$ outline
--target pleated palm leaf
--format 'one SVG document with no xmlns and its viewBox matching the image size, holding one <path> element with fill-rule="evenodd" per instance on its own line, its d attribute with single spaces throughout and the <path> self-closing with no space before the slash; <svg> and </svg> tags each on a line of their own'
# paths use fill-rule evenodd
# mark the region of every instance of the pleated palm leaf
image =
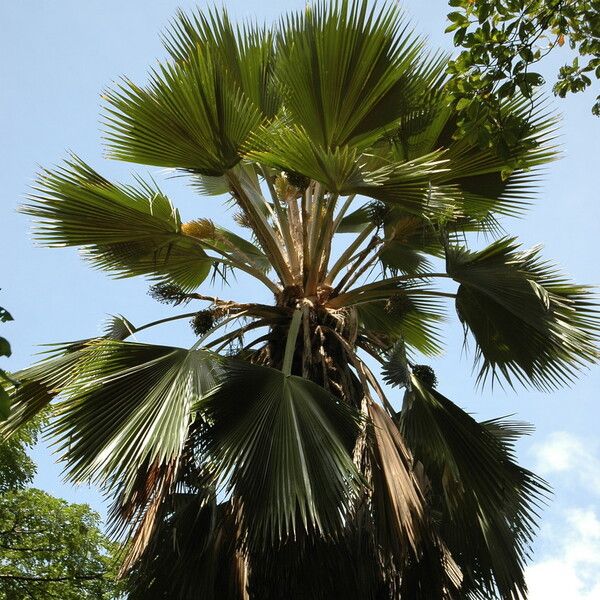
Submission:
<svg viewBox="0 0 600 600">
<path fill-rule="evenodd" d="M 123 317 L 115 317 L 101 336 L 58 346 L 41 362 L 17 374 L 5 435 L 50 405 L 52 431 L 71 480 L 97 483 L 115 499 L 110 517 L 115 531 L 129 540 L 121 574 L 128 578 L 131 599 L 392 599 L 525 598 L 524 567 L 547 484 L 516 464 L 513 444 L 528 428 L 502 420 L 478 422 L 438 391 L 435 374 L 418 359 L 442 352 L 441 323 L 452 303 L 473 342 L 480 379 L 551 388 L 570 382 L 582 366 L 596 360 L 597 316 L 587 288 L 572 284 L 534 250 L 523 251 L 514 239 L 500 236 L 499 218 L 522 215 L 535 190 L 539 166 L 553 159 L 555 119 L 541 105 L 518 99 L 505 104 L 506 116 L 521 124 L 521 136 L 502 157 L 454 135 L 458 125 L 445 86 L 445 56 L 430 54 L 401 18 L 395 3 L 371 9 L 366 3 L 341 1 L 314 5 L 271 28 L 232 25 L 225 12 L 179 14 L 163 38 L 170 57 L 153 70 L 145 86 L 124 79 L 105 95 L 106 142 L 111 158 L 180 170 L 204 196 L 230 194 L 238 234 L 202 217 L 183 223 L 176 208 L 154 183 L 112 184 L 74 155 L 61 168 L 42 171 L 24 211 L 35 219 L 37 240 L 49 246 L 78 246 L 92 265 L 120 277 L 147 276 L 156 297 L 175 306 L 203 302 L 191 313 L 178 312 L 139 328 Z M 208 276 L 223 277 L 232 271 L 244 272 L 269 289 L 271 304 L 219 299 L 202 290 Z M 127 342 L 130 335 L 156 324 L 192 316 L 198 340 L 191 349 Z M 496 240 L 483 250 L 468 249 L 466 243 L 481 232 Z M 374 364 L 390 388 L 380 386 Z"/>
</svg>

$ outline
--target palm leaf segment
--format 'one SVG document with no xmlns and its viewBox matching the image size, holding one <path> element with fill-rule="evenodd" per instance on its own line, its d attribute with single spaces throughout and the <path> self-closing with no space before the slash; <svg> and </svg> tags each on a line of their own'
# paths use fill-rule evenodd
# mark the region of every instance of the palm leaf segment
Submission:
<svg viewBox="0 0 600 600">
<path fill-rule="evenodd" d="M 431 485 L 430 494 L 440 513 L 440 535 L 457 561 L 464 576 L 461 588 L 475 597 L 488 598 L 497 593 L 502 598 L 518 597 L 526 593 L 523 569 L 535 527 L 535 515 L 549 490 L 544 482 L 514 462 L 514 450 L 510 435 L 501 435 L 508 426 L 499 420 L 488 423 L 479 423 L 449 400 L 412 375 L 400 421 L 400 428 L 416 459 L 423 464 Z"/>
<path fill-rule="evenodd" d="M 457 292 L 456 307 L 460 319 L 476 340 L 478 357 L 482 362 L 480 378 L 497 368 L 510 381 L 510 375 L 523 382 L 530 382 L 538 388 L 549 388 L 571 380 L 577 369 L 595 358 L 594 337 L 597 326 L 593 312 L 589 311 L 589 288 L 571 283 L 549 263 L 540 258 L 538 247 L 524 252 L 513 238 L 503 238 L 480 252 L 471 252 L 459 247 L 449 248 L 447 254 L 448 273 L 460 284 Z"/>
<path fill-rule="evenodd" d="M 480 424 L 433 388 L 436 378 L 417 361 L 442 350 L 441 327 L 449 298 L 473 339 L 482 382 L 490 375 L 546 388 L 570 381 L 581 366 L 596 359 L 597 318 L 586 287 L 572 285 L 534 251 L 524 252 L 513 239 L 503 238 L 476 252 L 467 248 L 471 233 L 499 234 L 501 217 L 520 215 L 534 192 L 538 166 L 553 159 L 554 117 L 518 98 L 502 110 L 522 124 L 523 137 L 499 156 L 455 135 L 456 121 L 444 81 L 445 57 L 425 54 L 423 43 L 403 23 L 394 4 L 369 9 L 365 1 L 317 4 L 269 29 L 254 26 L 234 27 L 224 12 L 179 14 L 163 39 L 171 58 L 157 67 L 144 87 L 125 80 L 106 94 L 107 145 L 112 158 L 181 170 L 206 195 L 230 194 L 236 232 L 201 217 L 183 224 L 176 209 L 155 184 L 113 185 L 75 156 L 61 168 L 42 171 L 25 211 L 37 220 L 36 237 L 47 246 L 79 246 L 93 265 L 120 277 L 145 276 L 155 283 L 152 296 L 175 306 L 200 302 L 206 305 L 137 327 L 125 317 L 113 317 L 104 336 L 57 347 L 43 361 L 15 375 L 11 413 L 1 430 L 6 435 L 49 405 L 55 414 L 51 428 L 71 479 L 97 482 L 114 496 L 113 526 L 132 535 L 126 562 L 131 598 L 282 598 L 298 593 L 310 598 L 517 598 L 525 594 L 523 571 L 545 483 L 515 463 L 513 443 L 524 427 L 498 420 Z M 241 270 L 266 286 L 274 297 L 272 304 L 226 300 L 198 291 L 211 271 L 224 277 Z M 192 318 L 198 340 L 192 350 L 127 341 L 128 337 L 160 323 Z M 397 415 L 369 365 L 369 356 L 382 364 L 385 382 L 406 389 L 404 408 Z"/>
</svg>

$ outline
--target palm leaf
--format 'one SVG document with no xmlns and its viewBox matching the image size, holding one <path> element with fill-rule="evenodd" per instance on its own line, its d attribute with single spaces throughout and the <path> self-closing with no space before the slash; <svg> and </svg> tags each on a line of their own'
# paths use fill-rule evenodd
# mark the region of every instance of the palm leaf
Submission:
<svg viewBox="0 0 600 600">
<path fill-rule="evenodd" d="M 457 293 L 456 306 L 458 314 L 465 327 L 472 333 L 477 346 L 476 359 L 482 363 L 479 378 L 483 381 L 490 373 L 494 376 L 501 374 L 510 384 L 513 376 L 519 381 L 543 389 L 551 388 L 572 380 L 575 372 L 588 362 L 593 362 L 597 357 L 596 345 L 598 328 L 598 316 L 592 305 L 588 288 L 572 284 L 551 265 L 540 258 L 538 248 L 523 252 L 513 238 L 503 238 L 479 252 L 471 252 L 462 247 L 449 247 L 447 254 L 447 271 L 460 285 Z"/>
<path fill-rule="evenodd" d="M 76 378 L 62 392 L 63 399 L 56 405 L 56 417 L 50 428 L 64 460 L 68 477 L 74 481 L 96 482 L 108 489 L 118 489 L 124 506 L 135 490 L 138 473 L 152 466 L 159 469 L 178 459 L 186 439 L 189 425 L 194 418 L 192 407 L 215 383 L 215 358 L 205 351 L 124 342 L 107 339 L 96 341 Z"/>
<path fill-rule="evenodd" d="M 339 193 L 346 193 L 360 184 L 367 185 L 371 180 L 375 185 L 381 178 L 380 174 L 373 175 L 363 170 L 358 159 L 359 151 L 347 145 L 340 146 L 330 149 L 316 142 L 305 129 L 297 125 L 287 125 L 284 121 L 276 120 L 271 123 L 256 130 L 248 144 L 246 155 L 248 159 L 282 170 L 300 173 L 309 178 L 324 184 L 328 191 Z"/>
<path fill-rule="evenodd" d="M 212 176 L 202 175 L 198 173 L 191 174 L 190 186 L 204 196 L 218 196 L 232 193 L 231 192 L 230 185 L 225 176 Z"/>
<path fill-rule="evenodd" d="M 330 148 L 314 140 L 307 130 L 295 124 L 291 125 L 277 120 L 256 130 L 248 144 L 246 157 L 276 168 L 299 173 L 323 184 L 328 191 L 346 195 L 354 193 L 381 200 L 403 207 L 407 211 L 421 215 L 425 210 L 437 215 L 447 211 L 449 201 L 444 194 L 433 188 L 431 182 L 435 174 L 444 171 L 446 166 L 442 155 L 436 151 L 410 161 L 396 160 L 389 156 L 360 151 L 350 145 L 340 145 Z"/>
<path fill-rule="evenodd" d="M 389 290 L 387 299 L 362 303 L 357 306 L 359 321 L 365 333 L 373 333 L 385 343 L 386 350 L 392 347 L 396 341 L 403 339 L 408 347 L 425 355 L 432 356 L 439 355 L 442 351 L 439 323 L 443 320 L 443 313 L 438 300 L 429 296 L 420 296 L 400 289 Z"/>
<path fill-rule="evenodd" d="M 9 390 L 11 405 L 10 414 L 6 420 L 0 423 L 0 436 L 4 439 L 13 435 L 20 427 L 34 418 L 48 407 L 51 402 L 77 377 L 94 344 L 94 340 L 88 339 L 70 343 L 54 345 L 45 358 L 33 365 L 12 375 L 14 381 Z"/>
<path fill-rule="evenodd" d="M 274 79 L 275 52 L 273 34 L 264 27 L 246 24 L 243 28 L 233 26 L 225 9 L 210 9 L 204 13 L 197 9 L 188 15 L 180 10 L 163 39 L 165 46 L 173 58 L 180 63 L 188 61 L 199 51 L 203 54 L 209 54 L 215 57 L 222 71 L 228 75 L 261 111 L 266 118 L 272 118 L 279 109 L 280 99 Z"/>
<path fill-rule="evenodd" d="M 259 108 L 245 93 L 230 72 L 223 69 L 220 52 L 211 45 L 198 47 L 184 60 L 161 65 L 151 73 L 149 86 L 143 88 L 126 79 L 104 95 L 109 105 L 106 109 L 107 143 L 111 156 L 119 160 L 191 170 L 208 176 L 219 176 L 239 162 L 239 150 L 251 131 L 261 123 L 262 116 Z"/>
<path fill-rule="evenodd" d="M 365 204 L 342 218 L 337 228 L 336 232 L 341 233 L 359 233 L 364 230 L 367 225 L 371 223 L 371 212 L 369 204 Z"/>
<path fill-rule="evenodd" d="M 375 525 L 375 538 L 384 555 L 384 560 L 389 560 L 393 564 L 400 564 L 411 553 L 417 553 L 421 540 L 425 534 L 424 499 L 416 478 L 412 471 L 412 458 L 401 436 L 397 426 L 383 409 L 374 403 L 369 403 L 368 412 L 372 425 L 372 483 L 373 518 Z"/>
<path fill-rule="evenodd" d="M 524 566 L 535 527 L 536 510 L 548 492 L 546 484 L 530 472 L 516 465 L 511 447 L 493 434 L 488 425 L 479 423 L 449 400 L 412 375 L 400 419 L 400 428 L 415 458 L 421 462 L 432 487 L 432 501 L 436 503 L 441 511 L 440 534 L 465 576 L 463 593 L 493 594 L 496 590 L 500 598 L 512 599 L 525 594 Z"/>
<path fill-rule="evenodd" d="M 452 115 L 438 141 L 452 139 L 448 143 L 449 170 L 441 176 L 441 180 L 460 187 L 462 197 L 461 205 L 466 215 L 480 218 L 491 213 L 513 216 L 520 216 L 533 199 L 540 180 L 539 167 L 557 158 L 557 152 L 554 140 L 557 119 L 537 97 L 533 100 L 517 98 L 506 103 L 502 110 L 503 118 L 520 122 L 524 133 L 512 147 L 500 152 L 482 148 L 475 143 L 455 135 L 456 119 Z"/>
<path fill-rule="evenodd" d="M 251 543 L 271 544 L 295 534 L 298 518 L 305 528 L 331 534 L 337 531 L 348 516 L 361 486 L 361 479 L 352 461 L 350 453 L 358 431 L 357 418 L 348 406 L 341 403 L 318 385 L 296 376 L 288 376 L 277 370 L 236 361 L 226 364 L 226 370 L 220 384 L 201 404 L 202 413 L 211 424 L 207 434 L 208 444 L 207 451 L 218 462 L 221 473 L 228 476 L 228 486 L 242 504 L 244 521 Z"/>
<path fill-rule="evenodd" d="M 502 109 L 502 118 L 520 123 L 524 134 L 510 147 L 499 153 L 483 147 L 477 142 L 459 135 L 457 118 L 452 108 L 450 99 L 444 89 L 444 81 L 429 82 L 431 91 L 423 96 L 423 108 L 401 118 L 398 128 L 387 140 L 396 160 L 408 160 L 419 157 L 438 148 L 446 148 L 447 169 L 433 177 L 435 185 L 455 188 L 453 194 L 457 208 L 463 216 L 481 219 L 496 213 L 511 216 L 520 216 L 533 199 L 539 180 L 539 166 L 555 159 L 557 154 L 553 138 L 556 125 L 556 117 L 548 111 L 544 102 L 537 98 L 533 102 L 519 98 L 506 102 Z"/>
<path fill-rule="evenodd" d="M 28 204 L 20 209 L 36 219 L 35 238 L 46 246 L 78 246 L 83 248 L 85 257 L 96 267 L 109 271 L 117 277 L 145 275 L 158 282 L 172 282 L 187 290 L 196 288 L 209 274 L 212 262 L 199 243 L 181 233 L 181 221 L 178 212 L 164 195 L 154 186 L 139 180 L 140 187 L 120 186 L 110 183 L 77 157 L 72 157 L 64 166 L 53 171 L 43 170 Z"/>
<path fill-rule="evenodd" d="M 482 421 L 481 425 L 485 427 L 503 443 L 509 448 L 513 447 L 514 443 L 522 437 L 533 434 L 535 428 L 529 423 L 521 421 L 509 420 L 507 418 L 501 417 Z"/>
<path fill-rule="evenodd" d="M 277 78 L 282 87 L 286 107 L 293 121 L 304 129 L 309 137 L 324 148 L 368 143 L 379 136 L 395 119 L 403 104 L 402 100 L 411 96 L 413 79 L 409 76 L 423 43 L 410 34 L 399 18 L 399 9 L 392 3 L 378 10 L 368 8 L 366 3 L 343 1 L 332 3 L 321 2 L 305 10 L 302 14 L 290 15 L 283 24 L 277 42 Z"/>
<path fill-rule="evenodd" d="M 111 315 L 104 325 L 104 336 L 109 339 L 123 341 L 136 332 L 136 328 L 127 318 L 122 315 Z"/>
<path fill-rule="evenodd" d="M 130 600 L 186 600 L 192 597 L 198 597 L 208 600 L 247 600 L 245 564 L 243 558 L 238 551 L 238 536 L 234 513 L 229 502 L 217 504 L 214 496 L 208 499 L 195 491 L 177 492 L 166 498 L 160 509 L 157 526 L 144 553 L 126 581 Z"/>
</svg>

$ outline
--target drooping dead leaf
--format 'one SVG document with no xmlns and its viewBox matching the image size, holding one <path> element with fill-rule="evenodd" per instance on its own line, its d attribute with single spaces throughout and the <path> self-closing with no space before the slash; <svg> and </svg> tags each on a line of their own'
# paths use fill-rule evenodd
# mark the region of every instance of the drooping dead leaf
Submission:
<svg viewBox="0 0 600 600">
<path fill-rule="evenodd" d="M 397 427 L 385 411 L 377 404 L 370 402 L 368 409 L 373 428 L 372 500 L 376 518 L 377 535 L 381 546 L 397 556 L 405 556 L 409 550 L 418 555 L 419 540 L 424 529 L 424 515 L 423 496 L 416 477 L 412 469 L 412 459 Z"/>
</svg>

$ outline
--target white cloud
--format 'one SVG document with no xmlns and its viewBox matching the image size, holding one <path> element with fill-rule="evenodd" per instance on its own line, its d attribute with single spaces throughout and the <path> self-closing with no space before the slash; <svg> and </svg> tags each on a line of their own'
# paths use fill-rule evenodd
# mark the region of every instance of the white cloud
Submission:
<svg viewBox="0 0 600 600">
<path fill-rule="evenodd" d="M 550 479 L 555 489 L 555 507 L 546 514 L 543 521 L 544 552 L 537 556 L 536 562 L 525 571 L 529 589 L 528 600 L 600 600 L 600 505 L 559 510 L 556 504 L 565 506 L 565 499 L 576 497 L 578 503 L 594 501 L 594 496 L 600 496 L 600 458 L 598 443 L 583 440 L 567 432 L 553 432 L 544 442 L 533 447 L 536 464 L 536 471 Z"/>
<path fill-rule="evenodd" d="M 586 443 L 572 434 L 563 431 L 550 434 L 544 443 L 532 447 L 536 460 L 536 470 L 542 475 L 561 473 L 565 474 L 569 480 L 577 483 L 585 489 L 600 495 L 600 459 L 597 455 L 595 445 L 590 442 Z"/>
<path fill-rule="evenodd" d="M 600 520 L 594 509 L 573 509 L 565 512 L 565 527 L 560 536 L 556 536 L 554 547 L 550 555 L 527 568 L 526 574 L 529 590 L 528 600 L 600 600 Z"/>
</svg>

